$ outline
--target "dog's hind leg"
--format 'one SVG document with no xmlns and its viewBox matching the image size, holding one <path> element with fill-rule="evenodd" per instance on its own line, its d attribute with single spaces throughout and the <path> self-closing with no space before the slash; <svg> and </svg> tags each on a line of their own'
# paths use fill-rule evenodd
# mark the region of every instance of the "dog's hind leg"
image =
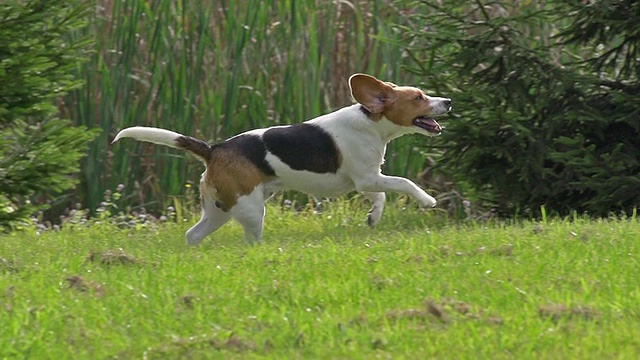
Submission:
<svg viewBox="0 0 640 360">
<path fill-rule="evenodd" d="M 251 244 L 261 241 L 265 213 L 263 185 L 258 185 L 250 194 L 242 196 L 237 199 L 237 204 L 230 210 L 231 214 L 244 228 L 246 241 Z"/>
<path fill-rule="evenodd" d="M 375 227 L 380 220 L 382 216 L 384 208 L 384 204 L 386 197 L 385 192 L 361 192 L 368 198 L 369 198 L 372 204 L 372 207 L 368 214 L 367 218 L 367 222 L 370 227 Z"/>
<path fill-rule="evenodd" d="M 197 245 L 207 236 L 229 221 L 231 218 L 231 214 L 222 210 L 215 205 L 215 201 L 203 195 L 202 204 L 202 213 L 200 221 L 186 232 L 186 237 L 189 245 Z"/>
</svg>

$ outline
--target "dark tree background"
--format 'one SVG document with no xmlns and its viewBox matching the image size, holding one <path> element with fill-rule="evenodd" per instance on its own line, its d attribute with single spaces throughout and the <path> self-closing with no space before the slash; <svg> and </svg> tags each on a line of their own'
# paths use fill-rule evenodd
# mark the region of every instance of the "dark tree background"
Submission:
<svg viewBox="0 0 640 360">
<path fill-rule="evenodd" d="M 446 127 L 439 169 L 455 178 L 457 182 L 469 184 L 481 200 L 495 208 L 502 215 L 539 214 L 541 206 L 562 216 L 574 211 L 598 216 L 631 211 L 640 204 L 640 84 L 638 80 L 640 61 L 640 1 L 558 1 L 534 2 L 445 0 L 417 2 L 399 1 L 398 5 L 413 13 L 410 21 L 399 26 L 406 38 L 405 46 L 412 61 L 408 69 L 424 77 L 427 88 L 454 98 L 454 117 L 442 121 Z"/>
</svg>

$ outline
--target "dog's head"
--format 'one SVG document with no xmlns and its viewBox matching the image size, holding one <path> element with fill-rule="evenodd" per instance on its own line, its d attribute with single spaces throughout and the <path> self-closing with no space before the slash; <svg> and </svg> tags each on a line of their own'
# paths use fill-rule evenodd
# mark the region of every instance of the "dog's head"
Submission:
<svg viewBox="0 0 640 360">
<path fill-rule="evenodd" d="M 442 128 L 434 118 L 450 111 L 452 107 L 451 98 L 431 97 L 427 95 L 419 88 L 407 86 L 400 86 L 379 80 L 372 76 L 364 74 L 355 74 L 350 77 L 349 84 L 353 98 L 370 112 L 373 120 L 379 120 L 383 118 L 402 128 L 402 133 L 419 133 L 430 136 L 440 135 Z"/>
</svg>

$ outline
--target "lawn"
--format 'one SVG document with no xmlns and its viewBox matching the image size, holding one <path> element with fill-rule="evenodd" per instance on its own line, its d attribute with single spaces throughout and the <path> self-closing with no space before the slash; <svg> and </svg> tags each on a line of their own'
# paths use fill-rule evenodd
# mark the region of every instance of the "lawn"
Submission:
<svg viewBox="0 0 640 360">
<path fill-rule="evenodd" d="M 322 213 L 285 211 L 272 205 L 268 210 L 263 244 L 247 246 L 240 226 L 228 224 L 197 247 L 186 246 L 183 233 L 193 222 L 139 225 L 123 230 L 114 225 L 68 226 L 59 231 L 28 230 L 0 236 L 0 358 L 24 358 L 41 359 L 307 358 L 328 359 L 507 358 L 582 359 L 637 358 L 640 354 L 640 224 L 636 218 L 590 220 L 581 218 L 512 223 L 466 224 L 444 223 L 433 213 L 390 203 L 377 230 L 365 226 L 366 209 L 354 203 L 340 202 L 330 204 Z"/>
</svg>

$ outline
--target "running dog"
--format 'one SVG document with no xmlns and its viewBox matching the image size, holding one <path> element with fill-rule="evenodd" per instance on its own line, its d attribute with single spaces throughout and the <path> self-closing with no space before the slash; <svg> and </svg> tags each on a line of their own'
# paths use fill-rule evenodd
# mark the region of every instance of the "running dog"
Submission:
<svg viewBox="0 0 640 360">
<path fill-rule="evenodd" d="M 233 218 L 243 226 L 246 240 L 250 243 L 261 241 L 265 211 L 264 201 L 278 190 L 295 190 L 325 197 L 337 196 L 355 190 L 362 193 L 372 201 L 372 208 L 368 215 L 368 223 L 372 228 L 379 222 L 384 208 L 385 192 L 391 191 L 405 193 L 415 198 L 421 207 L 434 207 L 437 201 L 411 181 L 405 178 L 381 174 L 387 143 L 405 134 L 417 133 L 429 136 L 439 135 L 443 129 L 434 118 L 452 110 L 452 99 L 427 96 L 421 89 L 409 86 L 399 86 L 365 74 L 355 74 L 349 78 L 349 85 L 355 104 L 298 124 L 251 130 L 220 143 L 211 145 L 197 139 L 164 129 L 148 127 L 133 127 L 124 129 L 117 134 L 114 143 L 124 137 L 190 151 L 207 166 L 200 181 L 202 211 L 200 220 L 185 233 L 189 245 L 197 245 L 206 237 Z"/>
</svg>

